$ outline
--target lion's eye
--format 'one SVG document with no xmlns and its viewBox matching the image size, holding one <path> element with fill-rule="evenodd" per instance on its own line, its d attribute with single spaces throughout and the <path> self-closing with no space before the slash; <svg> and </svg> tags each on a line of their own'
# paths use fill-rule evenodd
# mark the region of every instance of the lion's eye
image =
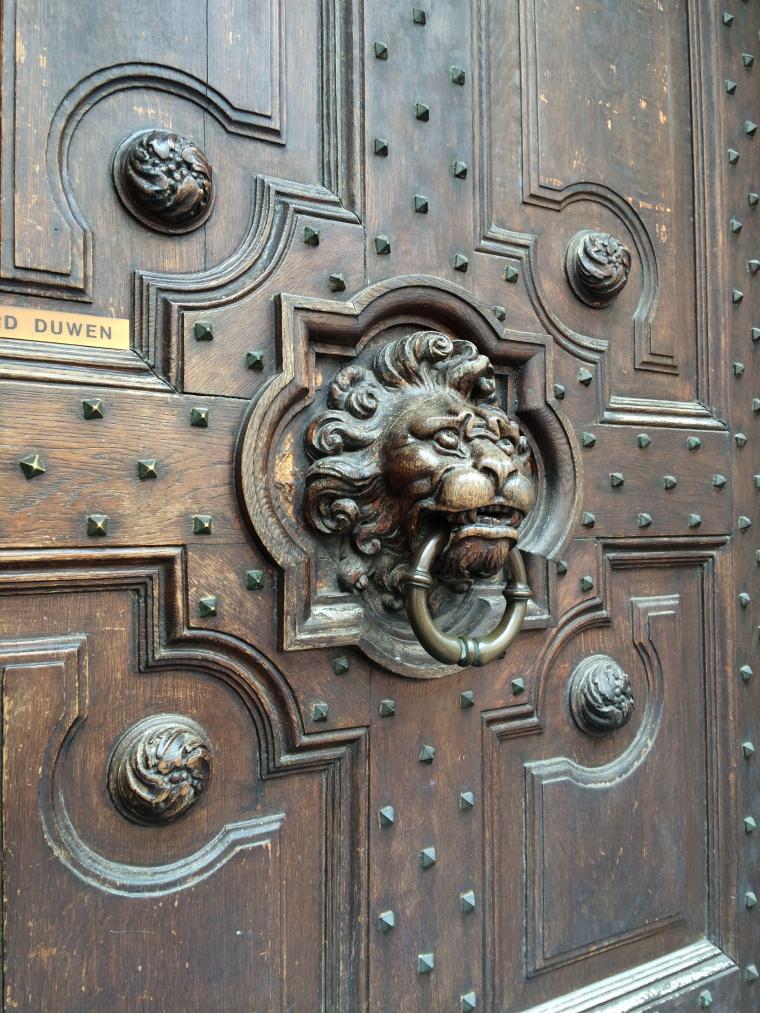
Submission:
<svg viewBox="0 0 760 1013">
<path fill-rule="evenodd" d="M 441 430 L 434 435 L 433 439 L 441 448 L 449 450 L 456 450 L 459 446 L 459 436 L 457 432 L 453 430 Z"/>
</svg>

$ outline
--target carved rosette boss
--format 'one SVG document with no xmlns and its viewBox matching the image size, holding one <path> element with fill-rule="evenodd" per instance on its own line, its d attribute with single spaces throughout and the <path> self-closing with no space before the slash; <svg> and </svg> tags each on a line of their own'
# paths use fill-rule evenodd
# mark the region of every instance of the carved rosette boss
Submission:
<svg viewBox="0 0 760 1013">
<path fill-rule="evenodd" d="M 570 684 L 570 707 L 575 722 L 582 731 L 592 735 L 602 735 L 623 727 L 630 719 L 635 708 L 634 697 L 628 676 L 614 659 L 605 655 L 593 655 L 581 661 L 572 674 Z"/>
<path fill-rule="evenodd" d="M 583 229 L 570 240 L 566 251 L 565 268 L 568 281 L 576 297 L 591 307 L 600 308 L 609 305 L 616 297 L 626 284 L 631 269 L 631 254 L 627 247 L 615 237 L 607 233 Z"/>
<path fill-rule="evenodd" d="M 129 212 L 143 224 L 155 230 L 175 234 L 185 233 L 198 227 L 206 221 L 213 207 L 214 191 L 212 167 L 203 151 L 194 143 L 181 135 L 162 130 L 143 130 L 125 139 L 116 151 L 113 166 L 113 181 L 120 199 Z"/>
<path fill-rule="evenodd" d="M 159 714 L 143 719 L 127 729 L 116 745 L 109 764 L 108 785 L 113 802 L 122 814 L 132 821 L 153 823 L 172 821 L 187 812 L 207 786 L 212 771 L 212 753 L 206 733 L 197 723 L 186 717 L 174 714 Z"/>
</svg>

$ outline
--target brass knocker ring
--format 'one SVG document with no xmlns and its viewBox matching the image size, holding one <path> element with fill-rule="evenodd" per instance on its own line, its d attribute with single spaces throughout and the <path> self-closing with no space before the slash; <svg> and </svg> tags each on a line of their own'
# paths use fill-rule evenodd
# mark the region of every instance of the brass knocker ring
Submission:
<svg viewBox="0 0 760 1013">
<path fill-rule="evenodd" d="M 507 559 L 511 577 L 503 592 L 506 602 L 504 614 L 495 629 L 484 637 L 475 638 L 446 635 L 435 626 L 428 607 L 428 594 L 434 583 L 429 570 L 449 540 L 449 532 L 442 528 L 428 535 L 421 543 L 413 555 L 405 582 L 405 594 L 407 614 L 412 628 L 420 643 L 432 657 L 446 664 L 455 664 L 462 667 L 486 665 L 504 652 L 514 640 L 522 627 L 531 594 L 524 562 L 519 551 L 513 547 Z"/>
</svg>

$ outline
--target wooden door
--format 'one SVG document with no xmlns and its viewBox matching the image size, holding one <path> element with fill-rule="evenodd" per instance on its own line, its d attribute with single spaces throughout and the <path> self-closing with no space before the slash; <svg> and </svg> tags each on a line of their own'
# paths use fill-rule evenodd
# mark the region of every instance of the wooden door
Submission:
<svg viewBox="0 0 760 1013">
<path fill-rule="evenodd" d="M 470 0 L 236 0 L 232 2 L 3 0 L 0 297 L 0 646 L 3 728 L 2 794 L 4 1005 L 18 1011 L 691 1010 L 751 1011 L 760 1007 L 758 701 L 758 420 L 760 413 L 759 9 L 755 0 Z M 418 641 L 417 627 L 449 636 L 439 661 Z M 488 647 L 506 599 L 510 642 Z"/>
</svg>

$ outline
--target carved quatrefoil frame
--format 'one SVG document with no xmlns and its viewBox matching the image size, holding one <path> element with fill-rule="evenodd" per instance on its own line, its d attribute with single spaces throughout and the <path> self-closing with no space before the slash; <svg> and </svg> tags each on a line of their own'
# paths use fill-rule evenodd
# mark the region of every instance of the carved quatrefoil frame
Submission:
<svg viewBox="0 0 760 1013">
<path fill-rule="evenodd" d="M 241 431 L 236 464 L 236 482 L 242 506 L 251 527 L 282 572 L 280 611 L 282 648 L 288 650 L 352 644 L 396 674 L 431 679 L 457 670 L 435 662 L 420 646 L 404 618 L 382 614 L 359 593 L 341 588 L 328 536 L 321 536 L 302 519 L 301 503 L 306 466 L 303 437 L 317 393 L 347 363 L 381 343 L 422 329 L 437 330 L 452 338 L 471 340 L 490 360 L 514 402 L 508 407 L 529 440 L 537 470 L 538 500 L 521 529 L 520 548 L 531 557 L 556 558 L 569 536 L 577 506 L 580 454 L 570 426 L 551 398 L 551 338 L 546 334 L 512 331 L 499 325 L 489 310 L 460 288 L 443 280 L 424 276 L 404 276 L 369 286 L 349 302 L 281 294 L 276 301 L 280 371 L 252 404 Z M 478 582 L 450 608 L 445 621 L 476 635 L 494 624 L 504 606 L 498 583 Z M 532 606 L 525 625 L 545 625 L 553 619 L 553 566 L 540 582 L 544 589 L 542 607 Z"/>
</svg>

